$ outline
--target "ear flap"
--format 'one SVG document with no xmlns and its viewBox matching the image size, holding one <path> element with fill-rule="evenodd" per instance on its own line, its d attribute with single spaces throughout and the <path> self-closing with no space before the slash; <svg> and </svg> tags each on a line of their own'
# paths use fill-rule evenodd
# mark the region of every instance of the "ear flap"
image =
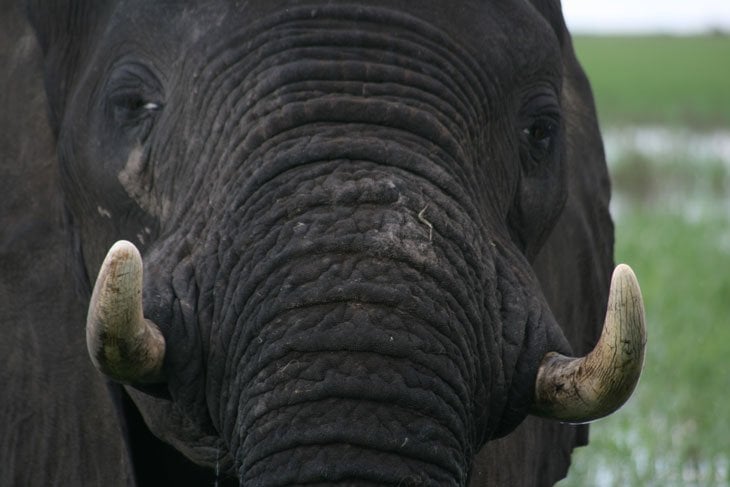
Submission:
<svg viewBox="0 0 730 487">
<path fill-rule="evenodd" d="M 89 362 L 82 325 L 86 314 L 86 304 L 69 283 L 70 253 L 61 214 L 63 208 L 53 135 L 48 123 L 42 76 L 42 52 L 16 0 L 0 0 L 0 169 L 0 345 L 0 485 L 130 485 L 134 483 L 133 465 L 124 440 L 125 428 L 118 420 L 116 403 L 105 382 Z"/>
<path fill-rule="evenodd" d="M 610 185 L 602 142 L 596 117 L 593 95 L 588 81 L 575 56 L 570 35 L 565 25 L 558 0 L 531 0 L 534 6 L 553 28 L 561 45 L 564 71 L 562 98 L 567 143 L 565 159 L 568 197 L 564 210 L 551 234 L 532 265 L 542 285 L 544 294 L 575 355 L 580 356 L 591 350 L 599 336 L 606 306 L 613 263 L 614 227 L 609 213 Z M 474 460 L 471 485 L 551 485 L 566 475 L 570 462 L 570 455 L 574 447 L 588 444 L 588 425 L 574 426 L 529 416 L 513 433 L 502 439 L 488 443 Z"/>
<path fill-rule="evenodd" d="M 60 120 L 64 112 L 69 88 L 73 83 L 76 75 L 90 49 L 90 41 L 94 27 L 101 24 L 99 17 L 109 2 L 105 0 L 71 0 L 67 1 L 41 0 L 25 0 L 25 14 L 36 34 L 44 60 L 44 79 L 50 106 L 50 119 L 53 130 L 57 134 Z"/>
</svg>

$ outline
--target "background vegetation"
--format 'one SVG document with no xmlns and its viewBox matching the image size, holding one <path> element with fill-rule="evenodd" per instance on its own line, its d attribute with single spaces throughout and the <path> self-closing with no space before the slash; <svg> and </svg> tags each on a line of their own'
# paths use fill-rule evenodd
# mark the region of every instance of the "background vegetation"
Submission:
<svg viewBox="0 0 730 487">
<path fill-rule="evenodd" d="M 628 122 L 663 123 L 709 127 L 730 123 L 730 36 L 717 35 L 694 37 L 653 36 L 649 37 L 576 37 L 574 43 L 578 56 L 590 78 L 596 95 L 601 119 L 612 124 L 622 124 Z"/>
<path fill-rule="evenodd" d="M 618 413 L 592 426 L 590 447 L 576 450 L 569 477 L 558 486 L 730 486 L 730 37 L 716 36 L 682 38 L 662 37 L 576 37 L 576 50 L 594 88 L 614 185 L 613 213 L 616 223 L 616 261 L 631 263 L 641 283 L 647 311 L 649 342 L 643 377 L 631 401 Z"/>
</svg>

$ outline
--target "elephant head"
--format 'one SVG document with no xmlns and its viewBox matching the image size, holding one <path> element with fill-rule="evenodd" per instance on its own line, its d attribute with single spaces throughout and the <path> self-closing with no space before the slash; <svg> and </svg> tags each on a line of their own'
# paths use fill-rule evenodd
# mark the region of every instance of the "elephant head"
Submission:
<svg viewBox="0 0 730 487">
<path fill-rule="evenodd" d="M 80 275 L 89 292 L 98 269 L 87 320 L 87 343 L 94 364 L 111 379 L 124 383 L 151 431 L 199 465 L 214 465 L 248 485 L 278 485 L 310 482 L 390 484 L 466 485 L 473 457 L 485 443 L 509 434 L 531 412 L 565 421 L 586 422 L 618 409 L 632 391 L 641 368 L 644 342 L 641 299 L 633 274 L 624 266 L 616 270 L 603 337 L 587 357 L 571 359 L 572 349 L 552 311 L 535 265 L 570 203 L 581 144 L 598 143 L 589 92 L 576 73 L 558 2 L 420 2 L 369 0 L 347 4 L 309 0 L 164 2 L 102 0 L 67 2 L 29 2 L 28 11 L 44 52 L 46 85 L 57 143 L 68 219 Z M 602 307 L 600 292 L 586 305 L 567 290 L 552 290 L 571 308 Z M 594 330 L 595 323 L 573 323 L 569 327 Z M 563 259 L 586 258 L 584 247 L 574 255 Z"/>
</svg>

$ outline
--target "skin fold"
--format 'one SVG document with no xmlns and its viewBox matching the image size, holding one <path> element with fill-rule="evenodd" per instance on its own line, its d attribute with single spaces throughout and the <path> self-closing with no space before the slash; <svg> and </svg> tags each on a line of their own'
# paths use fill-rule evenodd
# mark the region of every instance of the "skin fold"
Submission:
<svg viewBox="0 0 730 487">
<path fill-rule="evenodd" d="M 45 160 L 11 146 L 40 175 L 26 189 L 51 201 L 44 208 L 2 209 L 14 232 L 34 214 L 54 222 L 23 237 L 40 245 L 28 248 L 4 241 L 3 267 L 14 252 L 30 260 L 27 274 L 42 273 L 61 287 L 38 298 L 48 313 L 17 312 L 33 331 L 53 326 L 70 332 L 54 343 L 12 332 L 38 366 L 10 386 L 20 391 L 44 372 L 55 345 L 74 357 L 68 368 L 91 393 L 62 386 L 33 417 L 47 418 L 54 401 L 85 406 L 65 417 L 81 433 L 70 440 L 90 471 L 74 474 L 68 454 L 37 456 L 20 448 L 7 459 L 15 466 L 23 455 L 39 467 L 32 473 L 15 469 L 0 474 L 0 483 L 42 485 L 54 476 L 85 484 L 194 485 L 213 481 L 260 486 L 317 483 L 372 485 L 550 485 L 565 475 L 573 447 L 587 443 L 587 428 L 528 417 L 538 368 L 545 353 L 583 354 L 595 344 L 606 304 L 613 249 L 613 228 L 607 211 L 610 191 L 590 88 L 574 56 L 558 2 L 408 2 L 236 1 L 164 2 L 103 0 L 91 2 L 28 1 L 23 12 L 31 27 L 8 40 L 31 42 L 24 59 L 33 59 L 38 102 L 18 127 L 47 133 Z M 83 346 L 83 322 L 95 278 L 109 247 L 123 238 L 139 248 L 144 267 L 141 311 L 165 340 L 164 364 L 150 378 L 108 384 L 92 370 Z M 6 424 L 18 425 L 18 404 L 43 394 L 33 391 L 5 403 Z M 33 281 L 23 274 L 16 294 L 32 293 Z M 4 82 L 18 91 L 27 74 Z M 51 265 L 30 259 L 37 255 L 56 256 Z M 48 435 L 30 428 L 31 444 Z M 20 370 L 24 360 L 15 355 L 8 365 Z M 48 303 L 67 303 L 58 311 Z"/>
</svg>

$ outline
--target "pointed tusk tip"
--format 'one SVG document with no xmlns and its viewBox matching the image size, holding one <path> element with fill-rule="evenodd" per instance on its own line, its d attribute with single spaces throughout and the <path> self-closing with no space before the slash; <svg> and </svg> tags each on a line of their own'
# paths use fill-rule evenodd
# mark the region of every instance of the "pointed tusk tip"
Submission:
<svg viewBox="0 0 730 487">
<path fill-rule="evenodd" d="M 628 264 L 623 263 L 619 263 L 615 268 L 613 273 L 616 277 L 616 275 L 620 276 L 624 276 L 626 275 L 635 277 L 633 270 Z"/>
<path fill-rule="evenodd" d="M 126 240 L 119 240 L 112 245 L 105 258 L 104 262 L 106 263 L 112 260 L 116 261 L 133 259 L 141 262 L 141 254 L 134 244 Z"/>
<path fill-rule="evenodd" d="M 624 263 L 619 263 L 615 268 L 612 277 L 612 288 L 615 281 L 634 282 L 638 287 L 638 280 L 632 268 L 628 265 Z"/>
</svg>

